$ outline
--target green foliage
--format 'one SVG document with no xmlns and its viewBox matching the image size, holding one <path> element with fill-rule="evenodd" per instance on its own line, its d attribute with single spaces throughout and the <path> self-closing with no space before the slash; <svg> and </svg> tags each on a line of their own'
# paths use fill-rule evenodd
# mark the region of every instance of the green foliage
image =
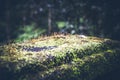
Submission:
<svg viewBox="0 0 120 80">
<path fill-rule="evenodd" d="M 57 22 L 57 25 L 59 29 L 61 29 L 65 27 L 66 26 L 66 22 L 62 21 L 58 21 L 60 22 Z"/>
<path fill-rule="evenodd" d="M 23 27 L 21 27 L 20 31 L 18 31 L 23 33 L 19 33 L 18 37 L 14 40 L 18 42 L 26 40 L 33 38 L 36 38 L 42 34 L 45 33 L 46 30 L 45 29 L 37 28 L 36 29 L 35 24 L 30 24 L 32 25 L 27 25 Z"/>
<path fill-rule="evenodd" d="M 84 23 L 84 19 L 82 18 L 81 17 L 79 21 L 81 22 L 79 23 Z"/>
</svg>

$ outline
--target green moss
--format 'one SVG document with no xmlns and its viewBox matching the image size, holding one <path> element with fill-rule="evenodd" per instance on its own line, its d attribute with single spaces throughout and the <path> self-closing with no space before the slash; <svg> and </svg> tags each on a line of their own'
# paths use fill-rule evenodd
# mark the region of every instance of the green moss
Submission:
<svg viewBox="0 0 120 80">
<path fill-rule="evenodd" d="M 111 40 L 110 39 L 106 39 L 94 37 L 90 37 L 82 38 L 78 36 L 80 35 L 65 35 L 67 36 L 60 34 L 62 35 L 56 35 L 48 37 L 44 37 L 36 39 L 34 39 L 19 43 L 13 43 L 6 45 L 4 45 L 0 46 L 0 68 L 5 68 L 9 70 L 8 72 L 13 72 L 13 74 L 15 74 L 12 80 L 24 80 L 22 79 L 31 80 L 43 80 L 41 79 L 50 80 L 91 80 L 95 78 L 100 75 L 104 74 L 110 71 L 119 66 L 120 66 L 120 53 L 119 55 L 120 49 L 120 42 Z M 34 72 L 34 76 L 33 74 Z"/>
</svg>

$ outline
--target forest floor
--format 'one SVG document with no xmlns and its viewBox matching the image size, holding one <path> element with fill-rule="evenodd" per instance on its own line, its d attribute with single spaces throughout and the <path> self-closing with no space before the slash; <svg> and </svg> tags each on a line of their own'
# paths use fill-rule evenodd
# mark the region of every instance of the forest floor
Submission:
<svg viewBox="0 0 120 80">
<path fill-rule="evenodd" d="M 97 76 L 97 80 L 115 80 L 119 77 L 120 69 L 115 69 L 120 67 L 120 42 L 108 39 L 95 37 L 80 35 L 64 35 L 60 34 L 62 35 L 55 35 L 51 36 L 41 37 L 37 39 L 32 39 L 24 42 L 18 43 L 12 43 L 0 46 L 0 80 L 50 80 L 92 80 L 96 78 Z M 7 79 L 6 76 L 10 76 Z M 102 74 L 107 74 L 103 76 Z M 13 75 L 12 77 L 9 75 Z"/>
</svg>

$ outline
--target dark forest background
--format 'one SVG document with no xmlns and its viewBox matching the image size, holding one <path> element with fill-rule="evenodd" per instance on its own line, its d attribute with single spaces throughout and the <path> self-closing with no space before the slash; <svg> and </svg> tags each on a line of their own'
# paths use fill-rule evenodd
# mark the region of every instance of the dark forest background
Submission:
<svg viewBox="0 0 120 80">
<path fill-rule="evenodd" d="M 103 37 L 110 38 L 116 40 L 120 40 L 120 7 L 119 0 L 0 0 L 0 42 L 12 40 L 21 41 L 27 39 L 34 38 L 38 36 L 43 34 L 45 35 L 49 35 L 53 33 L 54 32 L 66 33 L 75 34 L 81 34 L 93 36 Z"/>
</svg>

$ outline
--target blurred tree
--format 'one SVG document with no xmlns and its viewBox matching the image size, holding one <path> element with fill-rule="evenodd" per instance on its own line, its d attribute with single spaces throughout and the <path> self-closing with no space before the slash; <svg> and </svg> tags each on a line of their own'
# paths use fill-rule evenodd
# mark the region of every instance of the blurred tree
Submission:
<svg viewBox="0 0 120 80">
<path fill-rule="evenodd" d="M 1 0 L 0 3 L 0 37 L 1 37 L 0 41 L 5 40 L 13 39 L 20 35 L 18 31 L 21 31 L 18 29 L 24 28 L 28 25 L 30 25 L 33 23 L 35 23 L 37 28 L 44 29 L 46 29 L 46 34 L 50 34 L 53 32 L 60 32 L 60 31 L 64 32 L 68 32 L 73 34 L 77 33 L 78 34 L 83 34 L 95 36 L 104 37 L 108 37 L 114 39 L 120 40 L 120 38 L 118 37 L 120 34 L 119 29 L 120 31 L 120 6 L 118 1 L 108 0 L 84 0 L 26 0 L 19 0 L 21 1 L 14 0 L 8 1 L 10 0 Z M 60 28 L 61 21 L 63 26 Z M 18 32 L 18 34 L 15 33 Z"/>
</svg>

